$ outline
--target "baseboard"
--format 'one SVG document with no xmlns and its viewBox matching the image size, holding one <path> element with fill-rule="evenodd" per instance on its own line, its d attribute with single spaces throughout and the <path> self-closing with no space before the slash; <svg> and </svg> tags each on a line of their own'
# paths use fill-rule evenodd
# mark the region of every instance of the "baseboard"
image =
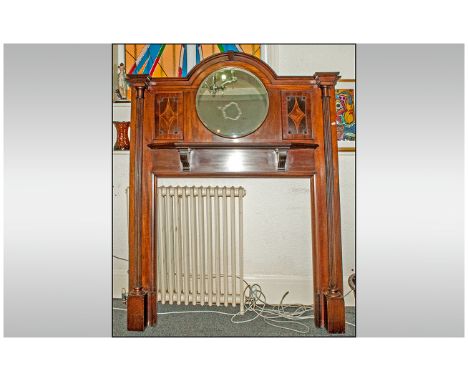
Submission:
<svg viewBox="0 0 468 382">
<path fill-rule="evenodd" d="M 252 285 L 258 283 L 266 297 L 266 301 L 271 304 L 279 304 L 284 294 L 289 291 L 283 302 L 286 304 L 302 304 L 311 305 L 313 300 L 313 286 L 311 278 L 289 275 L 245 275 L 245 281 Z M 128 274 L 126 269 L 113 269 L 113 298 L 121 298 L 122 289 L 125 288 L 128 292 Z M 345 306 L 355 306 L 354 294 L 351 292 L 345 298 Z M 349 287 L 345 284 L 345 294 L 349 292 Z"/>
<path fill-rule="evenodd" d="M 263 293 L 265 294 L 266 300 L 269 304 L 279 304 L 282 298 L 286 292 L 289 292 L 282 302 L 285 304 L 304 304 L 311 305 L 313 300 L 313 283 L 312 278 L 289 275 L 245 275 L 245 281 L 252 285 L 256 283 L 261 287 Z"/>
<path fill-rule="evenodd" d="M 284 304 L 302 304 L 311 305 L 313 300 L 313 282 L 312 278 L 290 275 L 245 275 L 245 281 L 252 285 L 252 284 L 256 283 L 260 285 L 262 290 L 266 297 L 266 301 L 270 304 L 279 304 L 284 294 L 289 291 L 283 301 Z M 354 294 L 351 291 L 345 298 L 345 306 L 355 306 Z M 344 295 L 349 292 L 349 287 L 345 285 Z"/>
</svg>

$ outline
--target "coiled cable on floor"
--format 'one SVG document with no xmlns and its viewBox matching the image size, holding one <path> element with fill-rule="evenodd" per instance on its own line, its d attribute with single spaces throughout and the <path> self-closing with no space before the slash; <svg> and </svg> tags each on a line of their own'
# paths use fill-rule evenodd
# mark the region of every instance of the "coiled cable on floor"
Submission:
<svg viewBox="0 0 468 382">
<path fill-rule="evenodd" d="M 295 305 L 289 304 L 284 306 L 283 301 L 289 293 L 288 290 L 282 297 L 279 305 L 271 305 L 267 303 L 265 295 L 258 284 L 247 285 L 243 293 L 245 312 L 252 312 L 256 315 L 251 318 L 243 318 L 246 314 L 236 313 L 231 318 L 231 322 L 238 324 L 250 322 L 262 317 L 265 323 L 271 326 L 304 334 L 308 333 L 310 329 L 308 325 L 298 322 L 301 320 L 313 318 L 313 307 L 299 304 Z"/>
<path fill-rule="evenodd" d="M 266 297 L 259 284 L 249 284 L 244 280 L 246 284 L 243 294 L 245 312 L 243 314 L 239 313 L 230 313 L 212 310 L 199 310 L 159 312 L 158 315 L 182 314 L 199 313 L 212 313 L 230 316 L 232 324 L 242 324 L 254 321 L 261 317 L 265 323 L 271 326 L 303 334 L 307 334 L 311 327 L 299 321 L 306 320 L 310 320 L 314 318 L 312 306 L 300 304 L 284 304 L 284 300 L 290 291 L 285 292 L 278 305 L 267 304 Z M 255 313 L 255 317 L 245 318 L 247 312 Z M 355 327 L 355 324 L 346 321 L 346 324 Z M 128 310 L 121 308 L 112 308 L 115 310 Z"/>
</svg>

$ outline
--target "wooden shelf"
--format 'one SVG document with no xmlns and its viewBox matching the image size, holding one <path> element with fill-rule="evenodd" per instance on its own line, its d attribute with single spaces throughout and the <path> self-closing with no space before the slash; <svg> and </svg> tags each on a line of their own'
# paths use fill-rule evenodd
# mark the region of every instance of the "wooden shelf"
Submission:
<svg viewBox="0 0 468 382">
<path fill-rule="evenodd" d="M 191 171 L 191 151 L 195 149 L 234 149 L 247 150 L 245 149 L 257 150 L 261 149 L 274 150 L 277 155 L 277 170 L 282 172 L 286 170 L 286 163 L 289 149 L 315 149 L 319 145 L 311 142 L 267 142 L 269 141 L 261 142 L 169 142 L 165 142 L 155 142 L 148 145 L 149 148 L 154 149 L 175 149 L 178 151 L 183 171 L 187 172 Z"/>
<path fill-rule="evenodd" d="M 148 145 L 149 148 L 154 149 L 287 149 L 304 149 L 309 148 L 314 149 L 318 147 L 318 144 L 310 142 L 233 142 L 167 142 L 160 142 L 162 143 L 155 142 Z"/>
</svg>

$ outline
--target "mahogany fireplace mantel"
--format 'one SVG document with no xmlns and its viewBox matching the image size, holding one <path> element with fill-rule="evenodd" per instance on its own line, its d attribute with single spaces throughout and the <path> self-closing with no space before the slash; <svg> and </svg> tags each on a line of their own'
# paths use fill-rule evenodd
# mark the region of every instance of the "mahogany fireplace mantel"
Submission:
<svg viewBox="0 0 468 382">
<path fill-rule="evenodd" d="M 343 296 L 338 158 L 335 119 L 335 85 L 339 77 L 337 72 L 319 72 L 311 76 L 277 76 L 268 65 L 252 56 L 241 53 L 228 52 L 211 56 L 193 68 L 187 78 L 150 78 L 145 75 L 127 75 L 132 90 L 130 165 L 129 285 L 127 330 L 142 331 L 148 325 L 157 325 L 156 257 L 156 207 L 155 193 L 159 177 L 300 177 L 310 179 L 313 250 L 314 318 L 316 327 L 325 327 L 330 333 L 340 333 L 345 331 L 345 317 Z M 268 94 L 269 106 L 265 120 L 254 133 L 238 138 L 226 138 L 213 133 L 205 127 L 199 117 L 195 106 L 197 91 L 207 76 L 224 67 L 243 69 L 255 75 L 263 84 Z M 236 151 L 242 159 L 242 165 L 234 171 L 228 164 L 229 154 Z M 292 99 L 295 103 L 294 110 L 288 105 Z"/>
</svg>

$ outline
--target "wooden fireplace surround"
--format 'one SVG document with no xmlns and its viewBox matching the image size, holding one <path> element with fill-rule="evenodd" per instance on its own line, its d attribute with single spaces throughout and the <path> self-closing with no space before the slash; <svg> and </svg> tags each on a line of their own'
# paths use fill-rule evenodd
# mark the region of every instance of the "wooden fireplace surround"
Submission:
<svg viewBox="0 0 468 382">
<path fill-rule="evenodd" d="M 157 318 L 156 261 L 156 189 L 159 177 L 300 177 L 310 179 L 311 201 L 314 314 L 315 326 L 325 328 L 332 333 L 345 332 L 345 319 L 343 291 L 337 142 L 335 124 L 335 85 L 339 77 L 337 72 L 318 72 L 311 76 L 277 76 L 267 64 L 250 55 L 228 52 L 209 57 L 193 68 L 186 78 L 150 78 L 146 75 L 127 75 L 132 91 L 130 166 L 129 283 L 127 326 L 129 331 L 143 331 L 147 325 L 156 326 Z M 198 118 L 195 103 L 197 90 L 204 79 L 212 72 L 226 66 L 243 68 L 257 76 L 263 83 L 269 95 L 269 109 L 265 120 L 255 132 L 242 138 L 232 139 L 220 137 L 209 131 Z M 242 160 L 234 173 L 228 165 L 229 156 L 235 151 Z M 298 105 L 292 109 L 292 102 Z"/>
</svg>

